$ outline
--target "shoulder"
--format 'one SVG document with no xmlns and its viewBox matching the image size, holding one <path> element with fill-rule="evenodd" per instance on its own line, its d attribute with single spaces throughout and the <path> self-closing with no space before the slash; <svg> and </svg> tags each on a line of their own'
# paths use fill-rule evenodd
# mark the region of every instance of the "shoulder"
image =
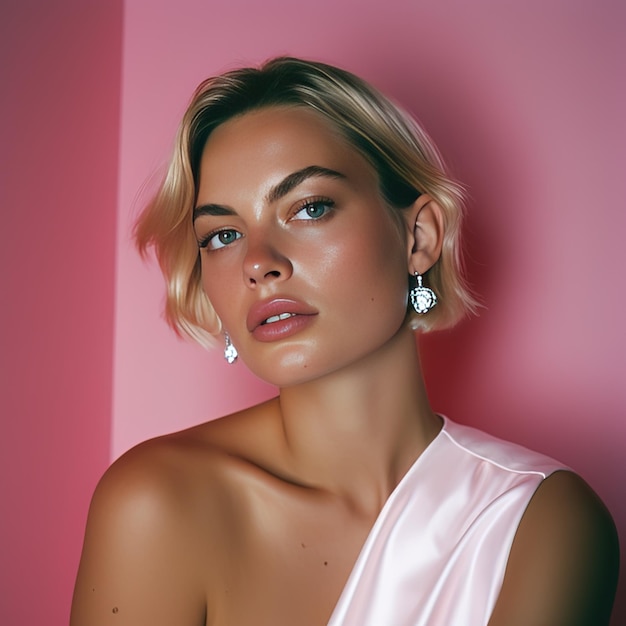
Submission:
<svg viewBox="0 0 626 626">
<path fill-rule="evenodd" d="M 246 468 L 253 465 L 245 456 L 246 444 L 238 441 L 234 434 L 241 431 L 237 425 L 250 419 L 251 411 L 142 443 L 129 451 L 112 464 L 100 481 L 92 498 L 72 609 L 72 624 L 88 623 L 94 625 L 108 623 L 114 609 L 116 624 L 203 624 L 208 589 L 218 580 L 228 559 L 229 541 L 237 515 L 236 494 L 239 485 L 245 484 Z"/>
<path fill-rule="evenodd" d="M 101 479 L 95 492 L 92 507 L 102 504 L 114 504 L 121 514 L 126 511 L 125 502 L 132 502 L 130 515 L 142 515 L 142 508 L 138 503 L 145 503 L 146 513 L 151 514 L 152 507 L 162 507 L 176 513 L 185 502 L 197 496 L 199 491 L 205 496 L 212 494 L 217 497 L 223 488 L 229 488 L 228 481 L 241 465 L 258 462 L 257 455 L 271 455 L 272 450 L 266 451 L 272 437 L 267 435 L 271 403 L 264 403 L 231 415 L 178 432 L 148 440 L 134 447 L 114 462 Z"/>
<path fill-rule="evenodd" d="M 558 470 L 565 469 L 563 464 L 549 457 L 512 442 L 498 438 L 483 431 L 451 421 L 444 417 L 444 432 L 455 445 L 460 449 L 476 458 L 509 471 L 523 473 L 533 473 L 540 477 L 545 477 Z"/>
<path fill-rule="evenodd" d="M 126 528 L 133 524 L 159 532 L 164 532 L 180 523 L 188 526 L 196 518 L 203 528 L 227 514 L 226 500 L 229 493 L 248 466 L 257 464 L 254 454 L 263 454 L 263 442 L 269 438 L 261 436 L 263 404 L 226 417 L 178 432 L 149 440 L 136 446 L 117 459 L 105 473 L 95 490 L 90 509 L 90 519 L 103 517 L 109 525 L 120 523 Z"/>
<path fill-rule="evenodd" d="M 191 508 L 193 482 L 188 477 L 188 463 L 184 461 L 180 443 L 168 438 L 145 443 L 128 452 L 111 466 L 99 483 L 92 499 L 72 606 L 71 624 L 105 625 L 112 618 L 118 625 L 149 623 L 155 626 L 168 623 L 199 624 L 205 608 L 203 589 L 205 576 L 197 555 L 202 552 L 207 557 L 207 547 L 193 541 L 198 535 L 187 513 Z"/>
<path fill-rule="evenodd" d="M 569 626 L 597 626 L 608 623 L 616 586 L 618 566 L 618 543 L 616 529 L 610 514 L 593 490 L 577 475 L 568 471 L 557 471 L 542 481 L 528 505 L 518 528 L 509 557 L 503 584 L 490 626 L 538 623 Z"/>
<path fill-rule="evenodd" d="M 90 519 L 106 511 L 105 519 L 110 523 L 118 521 L 126 525 L 135 522 L 143 526 L 173 523 L 174 519 L 184 508 L 185 501 L 193 496 L 194 486 L 203 476 L 210 477 L 215 473 L 210 471 L 212 465 L 219 465 L 219 449 L 201 441 L 198 437 L 185 433 L 177 433 L 142 443 L 127 452 L 112 464 L 100 481 L 95 491 L 90 508 Z"/>
</svg>

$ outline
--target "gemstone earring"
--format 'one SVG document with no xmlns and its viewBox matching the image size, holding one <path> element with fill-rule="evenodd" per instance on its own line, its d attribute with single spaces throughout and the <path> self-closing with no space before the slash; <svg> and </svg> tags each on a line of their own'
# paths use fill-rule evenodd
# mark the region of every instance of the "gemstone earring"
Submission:
<svg viewBox="0 0 626 626">
<path fill-rule="evenodd" d="M 422 276 L 417 272 L 415 272 L 416 285 L 410 292 L 410 297 L 411 303 L 416 313 L 422 315 L 428 313 L 437 303 L 437 297 L 435 293 L 432 289 L 423 286 L 422 281 Z"/>
<path fill-rule="evenodd" d="M 238 358 L 238 353 L 231 341 L 229 334 L 226 331 L 224 335 L 225 339 L 224 357 L 229 364 L 233 364 Z"/>
</svg>

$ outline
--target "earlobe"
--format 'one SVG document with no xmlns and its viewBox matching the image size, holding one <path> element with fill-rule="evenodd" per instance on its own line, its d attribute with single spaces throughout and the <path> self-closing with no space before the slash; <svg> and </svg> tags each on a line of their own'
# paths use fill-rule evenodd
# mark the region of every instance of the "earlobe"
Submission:
<svg viewBox="0 0 626 626">
<path fill-rule="evenodd" d="M 440 257 L 443 243 L 444 227 L 443 211 L 437 202 L 427 194 L 422 194 L 408 211 L 406 216 L 408 229 L 407 238 L 408 272 L 413 275 L 426 273 L 436 262 Z"/>
</svg>

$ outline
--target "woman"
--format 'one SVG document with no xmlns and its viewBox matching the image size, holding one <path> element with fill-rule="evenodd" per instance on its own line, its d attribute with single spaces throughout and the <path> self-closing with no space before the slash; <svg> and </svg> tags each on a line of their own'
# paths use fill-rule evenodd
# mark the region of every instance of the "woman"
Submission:
<svg viewBox="0 0 626 626">
<path fill-rule="evenodd" d="M 607 624 L 614 592 L 617 566 L 616 532 L 607 511 L 583 481 L 552 460 L 437 416 L 428 403 L 413 332 L 450 327 L 475 306 L 460 274 L 459 235 L 462 192 L 446 174 L 436 149 L 418 126 L 363 81 L 337 67 L 280 57 L 257 69 L 245 68 L 208 80 L 199 87 L 182 122 L 170 167 L 157 195 L 138 221 L 136 235 L 140 251 L 154 246 L 168 284 L 167 317 L 174 328 L 204 343 L 221 336 L 229 363 L 241 357 L 255 374 L 281 388 L 279 397 L 228 417 L 141 444 L 110 467 L 94 495 L 74 598 L 72 624 L 287 625 L 575 625 Z"/>
</svg>

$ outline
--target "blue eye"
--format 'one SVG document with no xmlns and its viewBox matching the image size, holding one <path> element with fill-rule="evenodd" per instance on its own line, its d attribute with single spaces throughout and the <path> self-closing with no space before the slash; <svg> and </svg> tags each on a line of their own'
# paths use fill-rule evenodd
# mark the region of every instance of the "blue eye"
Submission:
<svg viewBox="0 0 626 626">
<path fill-rule="evenodd" d="M 325 199 L 321 199 L 319 200 L 309 200 L 305 201 L 295 214 L 294 218 L 302 220 L 317 220 L 327 215 L 334 205 L 333 201 Z"/>
<path fill-rule="evenodd" d="M 199 247 L 214 250 L 226 247 L 242 237 L 242 234 L 235 230 L 231 229 L 224 229 L 210 234 L 199 242 Z"/>
</svg>

